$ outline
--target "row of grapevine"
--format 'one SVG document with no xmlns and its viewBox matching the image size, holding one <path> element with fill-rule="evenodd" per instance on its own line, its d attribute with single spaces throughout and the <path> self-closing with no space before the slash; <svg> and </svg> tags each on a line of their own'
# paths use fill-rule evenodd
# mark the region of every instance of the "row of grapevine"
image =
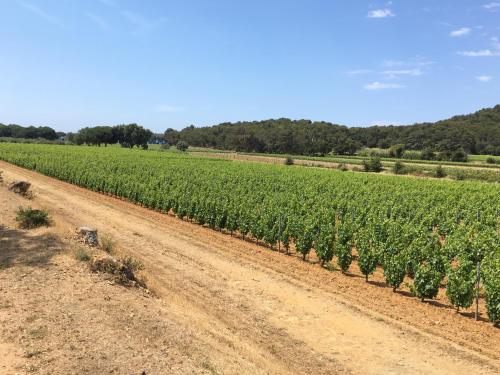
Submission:
<svg viewBox="0 0 500 375">
<path fill-rule="evenodd" d="M 68 182 L 100 192 L 116 195 L 153 209 L 169 212 L 197 223 L 251 237 L 270 246 L 280 246 L 288 251 L 292 246 L 305 259 L 312 250 L 323 264 L 336 260 L 342 271 L 347 272 L 356 254 L 359 267 L 367 279 L 378 266 L 382 268 L 387 284 L 397 290 L 408 276 L 413 280 L 412 287 L 415 295 L 422 299 L 435 297 L 441 284 L 447 282 L 446 292 L 451 303 L 458 308 L 471 307 L 476 290 L 476 266 L 481 263 L 481 285 L 485 294 L 489 317 L 494 322 L 500 319 L 500 241 L 499 237 L 500 187 L 494 184 L 442 181 L 349 173 L 326 170 L 235 162 L 176 154 L 113 148 L 9 144 L 0 144 L 0 158 L 13 163 Z"/>
</svg>

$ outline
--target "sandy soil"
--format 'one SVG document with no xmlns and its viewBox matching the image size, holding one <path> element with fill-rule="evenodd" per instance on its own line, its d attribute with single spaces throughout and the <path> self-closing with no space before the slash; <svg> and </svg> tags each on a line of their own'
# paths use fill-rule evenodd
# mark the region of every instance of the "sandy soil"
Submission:
<svg viewBox="0 0 500 375">
<path fill-rule="evenodd" d="M 404 293 L 395 293 L 382 285 L 381 275 L 377 273 L 372 283 L 366 284 L 354 265 L 351 276 L 343 275 L 251 243 L 136 206 L 118 199 L 98 194 L 1 162 L 6 180 L 27 179 L 32 182 L 37 197 L 31 202 L 7 192 L 5 187 L 0 187 L 0 223 L 8 225 L 0 244 L 0 315 L 0 356 L 19 372 L 30 370 L 42 373 L 140 373 L 144 370 L 152 374 L 170 373 L 281 374 L 315 373 L 392 374 L 494 374 L 500 372 L 500 331 L 485 321 L 476 322 L 467 314 L 455 314 L 443 296 L 430 303 L 422 303 Z M 111 235 L 117 243 L 117 252 L 134 256 L 146 265 L 142 275 L 157 298 L 143 291 L 111 285 L 100 276 L 89 273 L 87 267 L 72 258 L 70 232 L 80 225 L 94 226 L 103 234 Z M 52 227 L 29 232 L 14 229 L 13 219 L 15 208 L 21 204 L 47 208 L 53 219 Z"/>
</svg>

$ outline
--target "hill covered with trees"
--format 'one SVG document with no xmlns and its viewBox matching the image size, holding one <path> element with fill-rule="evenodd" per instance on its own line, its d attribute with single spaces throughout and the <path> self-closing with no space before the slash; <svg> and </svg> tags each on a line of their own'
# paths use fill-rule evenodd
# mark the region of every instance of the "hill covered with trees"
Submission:
<svg viewBox="0 0 500 375">
<path fill-rule="evenodd" d="M 403 126 L 350 127 L 326 122 L 315 122 L 308 120 L 293 120 L 286 118 L 248 122 L 224 123 L 213 126 L 196 128 L 192 125 L 179 131 L 170 128 L 165 131 L 163 138 L 169 145 L 176 145 L 181 140 L 192 146 L 249 152 L 309 155 L 322 155 L 330 153 L 342 155 L 351 155 L 363 148 L 378 148 L 394 150 L 394 155 L 399 157 L 401 152 L 415 150 L 421 151 L 419 158 L 431 159 L 438 154 L 449 160 L 463 161 L 465 154 L 483 154 L 500 155 L 500 104 L 492 108 L 483 109 L 472 114 L 459 116 L 433 123 L 425 123 Z M 142 146 L 146 148 L 147 143 L 157 143 L 163 141 L 162 137 L 136 124 L 88 127 L 66 135 L 66 142 L 76 144 L 103 145 L 120 143 L 124 147 Z M 65 133 L 58 133 L 50 127 L 27 127 L 0 124 L 0 137 L 54 140 Z"/>
<path fill-rule="evenodd" d="M 392 146 L 401 145 L 407 150 L 428 150 L 442 152 L 464 151 L 473 154 L 489 154 L 500 155 L 500 104 L 492 108 L 484 109 L 469 115 L 458 116 L 434 123 L 425 123 L 403 126 L 348 127 L 326 122 L 315 122 L 308 120 L 293 120 L 285 118 L 248 122 L 224 123 L 214 126 L 197 128 L 190 126 L 180 131 L 169 129 L 165 132 L 165 139 L 170 145 L 182 140 L 193 146 L 206 147 L 237 151 L 313 155 L 333 152 L 337 154 L 352 154 L 364 147 L 388 148 Z"/>
</svg>

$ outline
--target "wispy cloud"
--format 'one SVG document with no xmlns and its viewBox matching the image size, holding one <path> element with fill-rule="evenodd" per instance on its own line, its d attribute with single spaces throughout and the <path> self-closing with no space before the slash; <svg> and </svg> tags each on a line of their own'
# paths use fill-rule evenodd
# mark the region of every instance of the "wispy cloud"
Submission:
<svg viewBox="0 0 500 375">
<path fill-rule="evenodd" d="M 492 44 L 495 49 L 500 50 L 500 42 L 498 38 L 496 37 L 491 37 L 490 39 Z"/>
<path fill-rule="evenodd" d="M 423 71 L 419 68 L 414 68 L 416 69 L 411 69 L 391 70 L 386 70 L 381 73 L 389 78 L 397 78 L 401 76 L 419 76 L 423 75 Z"/>
<path fill-rule="evenodd" d="M 141 15 L 135 12 L 124 10 L 120 12 L 123 17 L 127 20 L 135 27 L 131 34 L 144 34 L 150 32 L 158 26 L 165 21 L 165 18 L 161 18 L 152 20 Z"/>
<path fill-rule="evenodd" d="M 453 37 L 460 37 L 469 35 L 471 33 L 471 29 L 467 27 L 464 27 L 457 30 L 450 32 L 450 36 Z"/>
<path fill-rule="evenodd" d="M 394 17 L 396 16 L 391 9 L 387 8 L 385 9 L 379 9 L 373 10 L 369 12 L 368 13 L 366 17 L 369 18 L 379 18 L 377 19 L 383 18 Z"/>
<path fill-rule="evenodd" d="M 429 66 L 434 64 L 434 61 L 428 59 L 428 58 L 421 56 L 416 56 L 416 57 L 405 60 L 385 60 L 382 64 L 382 66 L 386 68 L 409 67 L 424 67 Z"/>
<path fill-rule="evenodd" d="M 182 107 L 173 106 L 171 105 L 161 104 L 159 105 L 158 105 L 154 108 L 155 112 L 164 113 L 171 113 L 182 112 L 186 109 Z"/>
<path fill-rule="evenodd" d="M 476 79 L 481 82 L 486 83 L 492 80 L 493 77 L 485 75 L 480 75 L 482 76 L 477 76 Z"/>
<path fill-rule="evenodd" d="M 460 51 L 459 54 L 463 56 L 470 57 L 489 57 L 500 56 L 500 52 L 489 49 L 483 49 L 485 50 L 467 51 Z"/>
<path fill-rule="evenodd" d="M 392 83 L 373 82 L 373 83 L 365 85 L 363 89 L 372 91 L 376 90 L 395 89 L 397 89 L 405 87 L 404 85 L 393 83 Z"/>
<path fill-rule="evenodd" d="M 490 38 L 491 42 L 491 48 L 484 49 L 480 50 L 466 51 L 462 51 L 458 52 L 458 54 L 463 56 L 470 57 L 491 57 L 500 56 L 500 43 L 497 37 L 494 37 Z"/>
<path fill-rule="evenodd" d="M 368 74 L 372 72 L 370 69 L 354 69 L 346 72 L 346 74 L 353 76 L 362 75 Z"/>
<path fill-rule="evenodd" d="M 93 22 L 100 28 L 105 31 L 107 31 L 111 30 L 111 28 L 107 21 L 104 20 L 104 19 L 97 15 L 93 13 L 89 12 L 84 12 L 84 15 Z"/>
<path fill-rule="evenodd" d="M 488 10 L 496 10 L 500 9 L 500 2 L 493 2 L 483 5 L 483 9 L 484 8 Z"/>
<path fill-rule="evenodd" d="M 21 1 L 17 3 L 24 8 L 37 16 L 54 25 L 62 28 L 64 25 L 61 20 L 54 16 L 50 14 L 41 8 L 33 4 Z"/>
<path fill-rule="evenodd" d="M 398 89 L 406 87 L 404 83 L 400 82 L 401 79 L 405 78 L 422 76 L 430 70 L 430 66 L 435 63 L 424 56 L 417 56 L 404 60 L 387 60 L 381 63 L 381 69 L 372 69 L 374 70 L 363 69 L 348 71 L 347 74 L 352 75 L 357 75 L 366 73 L 370 73 L 378 75 L 378 81 L 367 84 L 364 87 L 365 90 L 375 90 Z"/>
</svg>

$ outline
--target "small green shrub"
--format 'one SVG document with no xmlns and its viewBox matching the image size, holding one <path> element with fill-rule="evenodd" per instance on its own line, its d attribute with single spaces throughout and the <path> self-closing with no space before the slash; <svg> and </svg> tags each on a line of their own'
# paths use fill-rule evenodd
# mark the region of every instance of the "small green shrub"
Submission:
<svg viewBox="0 0 500 375">
<path fill-rule="evenodd" d="M 161 151 L 165 151 L 170 149 L 170 144 L 166 143 L 164 143 L 160 145 L 159 150 Z"/>
<path fill-rule="evenodd" d="M 32 229 L 37 228 L 41 226 L 48 226 L 50 223 L 47 211 L 43 210 L 33 209 L 31 207 L 25 208 L 20 207 L 17 212 L 16 216 L 16 220 L 21 228 L 26 229 Z"/>
<path fill-rule="evenodd" d="M 403 155 L 405 151 L 405 145 L 403 144 L 397 144 L 390 147 L 388 153 L 389 151 L 389 156 L 393 158 L 401 158 Z"/>
<path fill-rule="evenodd" d="M 436 168 L 435 173 L 435 177 L 438 178 L 442 178 L 446 177 L 446 173 L 442 165 L 438 165 Z"/>
<path fill-rule="evenodd" d="M 102 250 L 106 252 L 111 254 L 113 251 L 115 246 L 115 242 L 111 237 L 107 235 L 103 235 L 100 240 L 100 246 Z"/>
<path fill-rule="evenodd" d="M 189 144 L 185 141 L 179 141 L 176 146 L 177 149 L 181 151 L 187 151 L 188 147 L 189 149 Z"/>
<path fill-rule="evenodd" d="M 453 175 L 454 179 L 455 179 L 459 181 L 465 180 L 467 177 L 465 172 L 461 170 L 458 170 L 454 176 Z"/>
<path fill-rule="evenodd" d="M 144 264 L 140 261 L 131 257 L 124 257 L 126 258 L 121 258 L 120 261 L 122 264 L 133 271 L 139 271 L 144 269 Z"/>
<path fill-rule="evenodd" d="M 337 169 L 343 171 L 347 171 L 348 169 L 347 165 L 344 163 L 340 163 L 337 165 Z"/>
<path fill-rule="evenodd" d="M 366 172 L 373 172 L 378 173 L 382 171 L 383 169 L 381 161 L 379 157 L 373 157 L 368 160 L 363 160 L 363 170 Z"/>
<path fill-rule="evenodd" d="M 453 152 L 450 158 L 451 161 L 456 162 L 464 162 L 464 163 L 468 161 L 468 155 L 462 150 L 457 150 Z"/>
<path fill-rule="evenodd" d="M 436 155 L 434 151 L 430 148 L 426 148 L 424 149 L 423 149 L 420 156 L 422 160 L 432 160 L 436 159 Z"/>
<path fill-rule="evenodd" d="M 86 262 L 90 260 L 91 258 L 90 254 L 83 248 L 82 247 L 78 247 L 74 252 L 75 259 L 79 261 Z"/>
<path fill-rule="evenodd" d="M 393 165 L 393 166 L 392 170 L 394 174 L 398 174 L 399 175 L 404 174 L 406 173 L 406 169 L 404 164 L 402 162 L 398 161 Z"/>
<path fill-rule="evenodd" d="M 491 164 L 495 164 L 500 163 L 493 157 L 489 157 L 486 159 L 486 163 Z"/>
</svg>

